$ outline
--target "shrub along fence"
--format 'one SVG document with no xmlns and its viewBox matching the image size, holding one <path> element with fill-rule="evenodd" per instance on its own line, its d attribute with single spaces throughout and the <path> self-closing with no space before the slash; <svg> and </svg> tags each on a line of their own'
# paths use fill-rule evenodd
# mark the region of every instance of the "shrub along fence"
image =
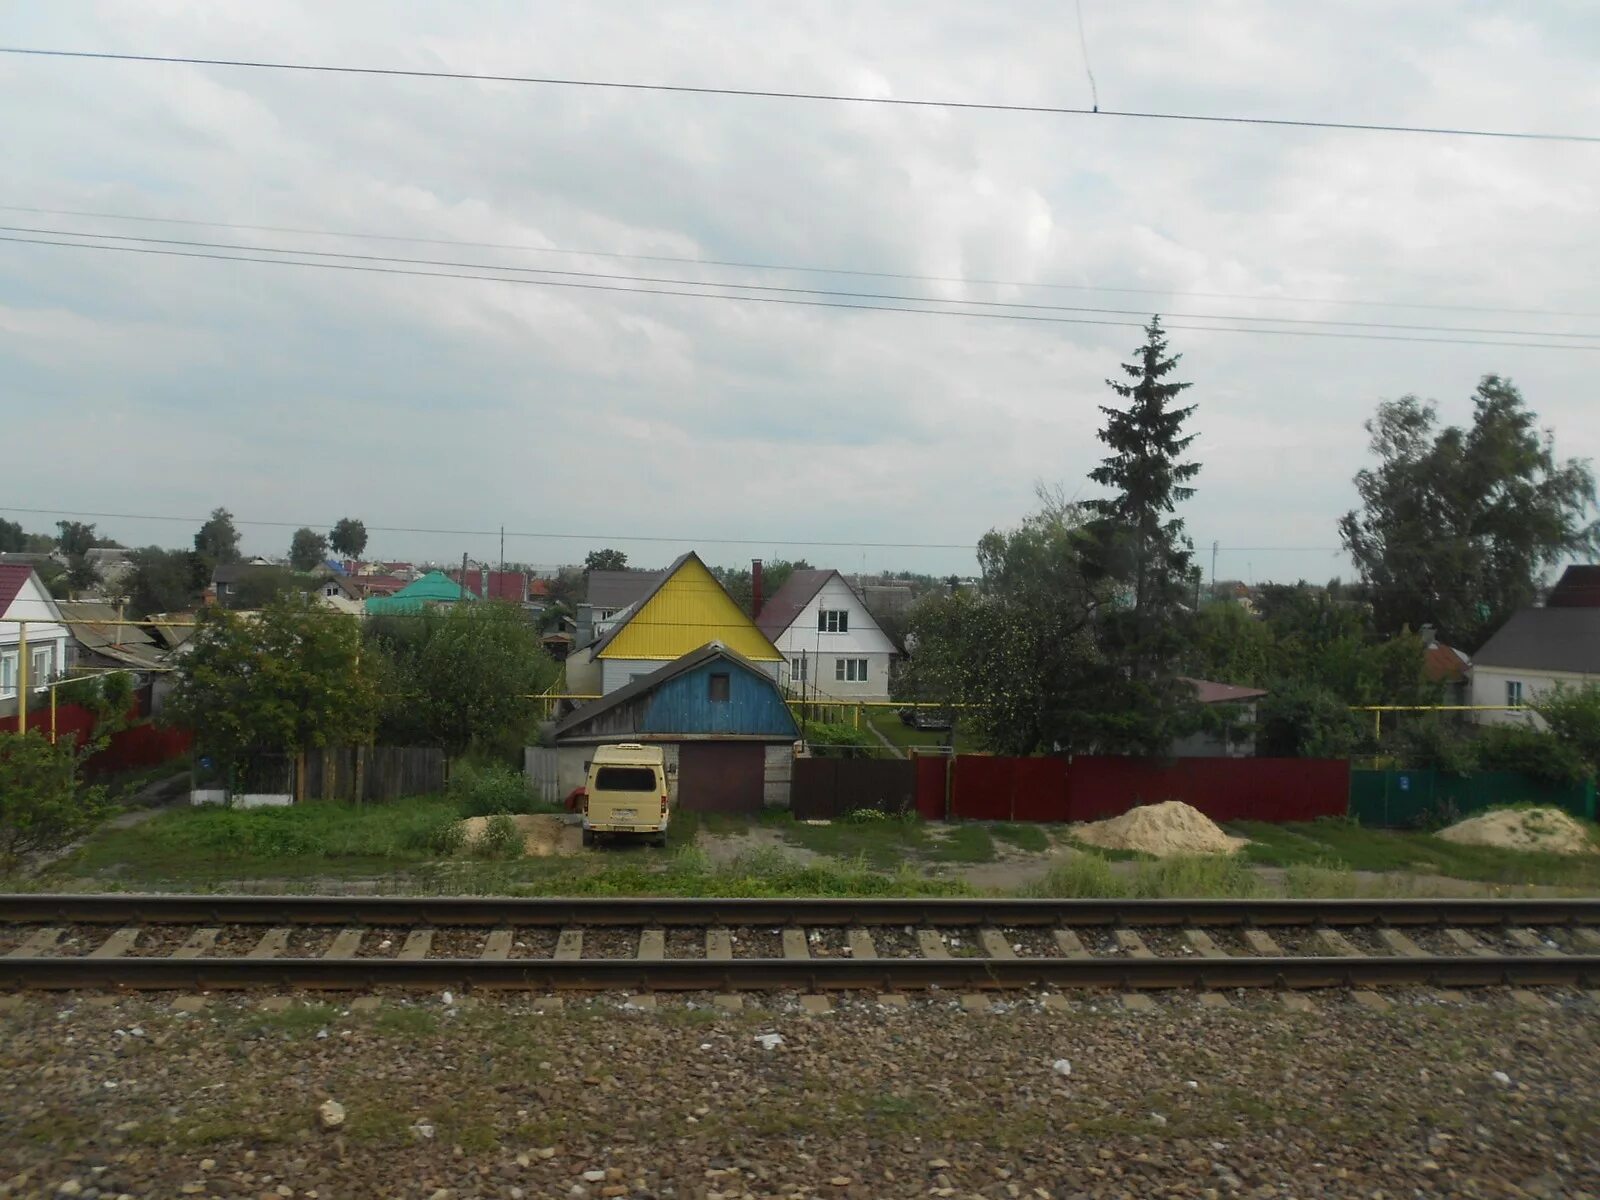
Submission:
<svg viewBox="0 0 1600 1200">
<path fill-rule="evenodd" d="M 1362 824 L 1381 827 L 1411 828 L 1456 819 L 1499 805 L 1527 803 L 1557 807 L 1583 819 L 1594 820 L 1596 813 L 1596 791 L 1594 781 L 1564 784 L 1543 781 L 1515 772 L 1479 772 L 1465 777 L 1429 769 L 1412 770 L 1352 770 L 1348 813 Z"/>
<path fill-rule="evenodd" d="M 154 725 L 144 713 L 141 705 L 137 704 L 126 718 L 132 723 L 110 736 L 106 747 L 87 761 L 84 768 L 87 775 L 98 776 L 159 765 L 188 753 L 194 741 L 189 730 Z M 47 737 L 54 733 L 57 740 L 81 744 L 92 736 L 97 720 L 93 712 L 78 704 L 57 705 L 53 725 L 48 703 L 30 707 L 28 729 Z M 15 732 L 20 721 L 15 714 L 0 718 L 0 732 Z"/>
</svg>

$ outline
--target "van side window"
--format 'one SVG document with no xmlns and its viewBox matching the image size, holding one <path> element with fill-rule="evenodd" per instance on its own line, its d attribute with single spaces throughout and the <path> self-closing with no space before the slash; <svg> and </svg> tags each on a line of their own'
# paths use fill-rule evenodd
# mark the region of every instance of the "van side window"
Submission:
<svg viewBox="0 0 1600 1200">
<path fill-rule="evenodd" d="M 656 788 L 656 775 L 654 769 L 647 767 L 601 766 L 596 774 L 596 791 L 636 792 L 654 792 Z"/>
<path fill-rule="evenodd" d="M 730 675 L 726 673 L 713 673 L 708 678 L 708 699 L 713 702 L 725 702 L 730 700 Z"/>
</svg>

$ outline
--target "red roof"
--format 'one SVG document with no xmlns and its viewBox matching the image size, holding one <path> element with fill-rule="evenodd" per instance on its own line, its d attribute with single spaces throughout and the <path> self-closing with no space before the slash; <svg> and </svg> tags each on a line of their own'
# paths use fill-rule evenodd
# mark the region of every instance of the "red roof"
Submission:
<svg viewBox="0 0 1600 1200">
<path fill-rule="evenodd" d="M 526 599 L 529 589 L 526 575 L 520 571 L 488 571 L 488 599 L 510 601 L 521 604 Z M 465 583 L 466 589 L 474 595 L 483 598 L 483 571 L 468 570 Z M 450 578 L 459 583 L 461 579 L 461 571 L 448 572 Z"/>
<path fill-rule="evenodd" d="M 1425 678 L 1434 683 L 1452 683 L 1465 681 L 1467 663 L 1464 656 L 1454 648 L 1441 644 L 1435 644 L 1425 650 L 1424 669 Z"/>
<path fill-rule="evenodd" d="M 528 583 L 528 590 L 530 597 L 548 597 L 551 592 L 551 581 L 544 578 L 531 578 Z"/>
<path fill-rule="evenodd" d="M 391 595 L 407 586 L 407 581 L 392 576 L 378 575 L 349 576 L 351 582 L 361 591 L 369 595 Z"/>
<path fill-rule="evenodd" d="M 1183 681 L 1194 687 L 1198 702 L 1204 705 L 1247 701 L 1257 699 L 1268 694 L 1264 689 L 1247 687 L 1185 677 Z"/>
<path fill-rule="evenodd" d="M 33 573 L 32 566 L 17 564 L 0 565 L 0 615 L 4 614 Z"/>
</svg>

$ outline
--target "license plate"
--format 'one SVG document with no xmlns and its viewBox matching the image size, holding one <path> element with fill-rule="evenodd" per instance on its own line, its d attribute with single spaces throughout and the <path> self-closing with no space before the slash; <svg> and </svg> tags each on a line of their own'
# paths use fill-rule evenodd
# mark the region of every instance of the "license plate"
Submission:
<svg viewBox="0 0 1600 1200">
<path fill-rule="evenodd" d="M 612 814 L 615 818 L 622 819 L 626 818 L 628 819 L 635 818 L 637 814 L 636 809 L 628 808 L 618 808 L 613 810 Z"/>
</svg>

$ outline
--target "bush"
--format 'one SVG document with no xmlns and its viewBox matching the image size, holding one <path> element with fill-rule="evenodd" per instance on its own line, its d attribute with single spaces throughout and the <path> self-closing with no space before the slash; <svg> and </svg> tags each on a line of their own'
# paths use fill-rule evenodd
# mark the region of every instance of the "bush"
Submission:
<svg viewBox="0 0 1600 1200">
<path fill-rule="evenodd" d="M 1410 769 L 1432 769 L 1455 776 L 1468 776 L 1479 768 L 1478 745 L 1462 722 L 1442 719 L 1437 714 L 1429 714 L 1422 719 L 1408 722 L 1398 730 L 1393 740 L 1393 748 L 1402 765 Z"/>
<path fill-rule="evenodd" d="M 1518 772 L 1547 783 L 1559 786 L 1582 782 L 1589 777 L 1589 766 L 1579 751 L 1569 742 L 1551 733 L 1526 725 L 1506 725 L 1484 726 L 1477 738 L 1478 763 L 1482 770 Z"/>
<path fill-rule="evenodd" d="M 446 857 L 452 856 L 464 849 L 466 833 L 462 821 L 454 817 L 449 817 L 422 831 L 416 848 Z"/>
<path fill-rule="evenodd" d="M 1269 757 L 1348 758 L 1354 753 L 1366 737 L 1365 723 L 1333 692 L 1316 684 L 1291 683 L 1276 689 L 1261 701 L 1258 712 L 1260 754 Z"/>
<path fill-rule="evenodd" d="M 62 848 L 95 825 L 107 812 L 104 787 L 83 787 L 77 776 L 78 758 L 69 742 L 54 746 L 44 735 L 32 730 L 26 734 L 0 733 L 0 869 L 13 870 L 25 855 L 45 853 Z"/>
<path fill-rule="evenodd" d="M 523 775 L 507 766 L 497 763 L 478 765 L 467 763 L 457 767 L 450 780 L 449 795 L 457 804 L 462 817 L 530 812 L 534 810 L 538 799 L 533 787 Z"/>
<path fill-rule="evenodd" d="M 812 754 L 817 757 L 859 757 L 870 754 L 880 745 L 871 733 L 843 723 L 828 723 L 812 721 L 804 724 L 802 732 L 810 747 Z"/>
<path fill-rule="evenodd" d="M 474 846 L 475 853 L 481 857 L 493 859 L 509 859 L 521 857 L 524 846 L 523 836 L 514 818 L 505 812 L 490 817 L 485 828 Z"/>
<path fill-rule="evenodd" d="M 1600 770 L 1600 685 L 1590 684 L 1580 688 L 1558 687 L 1535 700 L 1531 706 L 1548 724 L 1553 734 L 1583 759 L 1591 776 Z"/>
</svg>

